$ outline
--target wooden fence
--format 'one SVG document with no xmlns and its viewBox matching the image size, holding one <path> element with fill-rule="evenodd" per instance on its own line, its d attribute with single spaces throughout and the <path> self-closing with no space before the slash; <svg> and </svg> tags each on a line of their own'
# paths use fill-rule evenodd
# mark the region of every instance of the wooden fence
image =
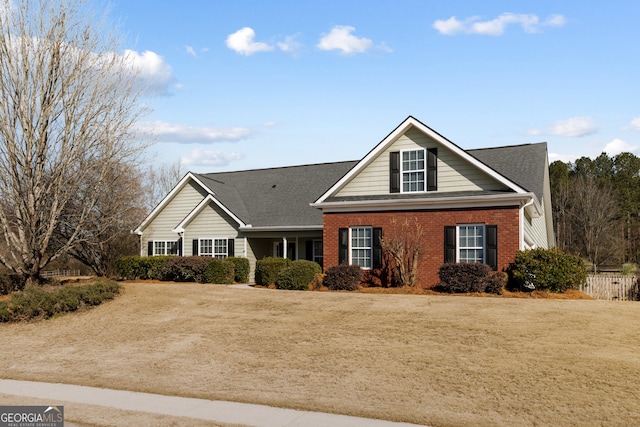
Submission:
<svg viewBox="0 0 640 427">
<path fill-rule="evenodd" d="M 596 299 L 603 300 L 636 301 L 640 300 L 640 291 L 637 278 L 634 276 L 626 276 L 610 274 L 602 275 L 589 275 L 585 284 L 580 287 L 581 291 Z"/>
<path fill-rule="evenodd" d="M 49 271 L 42 271 L 40 275 L 44 278 L 58 277 L 63 276 L 79 276 L 80 274 L 80 270 L 53 270 Z"/>
</svg>

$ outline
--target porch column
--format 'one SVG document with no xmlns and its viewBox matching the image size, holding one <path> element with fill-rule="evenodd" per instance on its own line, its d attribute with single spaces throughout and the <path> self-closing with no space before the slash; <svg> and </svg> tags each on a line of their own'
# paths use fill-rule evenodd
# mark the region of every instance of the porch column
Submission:
<svg viewBox="0 0 640 427">
<path fill-rule="evenodd" d="M 283 258 L 287 258 L 287 239 L 288 238 L 284 237 L 282 238 L 283 244 Z"/>
</svg>

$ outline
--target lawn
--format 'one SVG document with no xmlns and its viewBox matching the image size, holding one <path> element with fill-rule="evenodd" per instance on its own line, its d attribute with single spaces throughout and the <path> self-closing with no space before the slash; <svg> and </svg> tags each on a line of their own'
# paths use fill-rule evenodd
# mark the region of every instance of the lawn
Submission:
<svg viewBox="0 0 640 427">
<path fill-rule="evenodd" d="M 212 399 L 240 401 L 441 426 L 563 426 L 640 425 L 640 303 L 581 300 L 552 300 L 451 296 L 308 292 L 234 289 L 218 285 L 186 284 L 126 284 L 124 293 L 115 300 L 91 310 L 34 323 L 0 325 L 1 352 L 0 369 L 4 378 L 57 382 Z"/>
</svg>

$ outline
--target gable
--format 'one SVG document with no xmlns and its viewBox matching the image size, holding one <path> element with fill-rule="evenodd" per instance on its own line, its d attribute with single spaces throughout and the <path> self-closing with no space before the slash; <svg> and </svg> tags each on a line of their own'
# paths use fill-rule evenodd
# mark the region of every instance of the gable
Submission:
<svg viewBox="0 0 640 427">
<path fill-rule="evenodd" d="M 449 146 L 426 134 L 412 125 L 382 150 L 373 158 L 341 188 L 335 193 L 335 197 L 342 197 L 390 194 L 390 153 L 426 149 L 437 149 L 437 188 L 434 193 L 445 193 L 475 191 L 510 191 L 509 187 L 480 169 L 454 151 Z"/>
</svg>

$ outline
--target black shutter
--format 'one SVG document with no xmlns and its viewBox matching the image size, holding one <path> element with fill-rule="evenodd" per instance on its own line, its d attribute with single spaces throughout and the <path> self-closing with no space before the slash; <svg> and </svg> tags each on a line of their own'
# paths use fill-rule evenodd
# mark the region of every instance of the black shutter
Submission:
<svg viewBox="0 0 640 427">
<path fill-rule="evenodd" d="M 390 152 L 390 193 L 400 193 L 400 152 Z"/>
<path fill-rule="evenodd" d="M 444 263 L 454 263 L 456 260 L 456 226 L 444 226 Z"/>
<path fill-rule="evenodd" d="M 373 254 L 372 267 L 375 269 L 382 268 L 382 246 L 381 242 L 382 236 L 382 228 L 373 228 Z"/>
<path fill-rule="evenodd" d="M 307 240 L 305 243 L 305 259 L 311 261 L 313 261 L 313 241 L 311 240 Z"/>
<path fill-rule="evenodd" d="M 233 239 L 227 239 L 227 256 L 230 257 L 234 257 L 235 255 L 234 248 L 235 244 L 235 240 Z"/>
<path fill-rule="evenodd" d="M 183 247 L 182 249 L 183 243 L 182 245 L 183 240 L 181 236 L 177 241 L 177 252 L 178 256 L 182 256 L 183 254 Z"/>
<path fill-rule="evenodd" d="M 148 241 L 148 247 L 147 256 L 153 256 L 153 250 L 154 246 L 153 241 Z"/>
<path fill-rule="evenodd" d="M 437 191 L 437 148 L 431 148 L 427 150 L 427 191 Z"/>
<path fill-rule="evenodd" d="M 192 255 L 194 256 L 198 256 L 199 252 L 199 240 L 197 239 L 193 239 L 192 244 Z"/>
<path fill-rule="evenodd" d="M 348 255 L 349 242 L 348 241 L 348 228 L 339 228 L 339 241 L 338 260 L 338 264 L 347 263 L 349 258 Z"/>
<path fill-rule="evenodd" d="M 493 270 L 497 270 L 498 264 L 498 246 L 497 225 L 486 225 L 486 264 L 490 266 Z"/>
</svg>

